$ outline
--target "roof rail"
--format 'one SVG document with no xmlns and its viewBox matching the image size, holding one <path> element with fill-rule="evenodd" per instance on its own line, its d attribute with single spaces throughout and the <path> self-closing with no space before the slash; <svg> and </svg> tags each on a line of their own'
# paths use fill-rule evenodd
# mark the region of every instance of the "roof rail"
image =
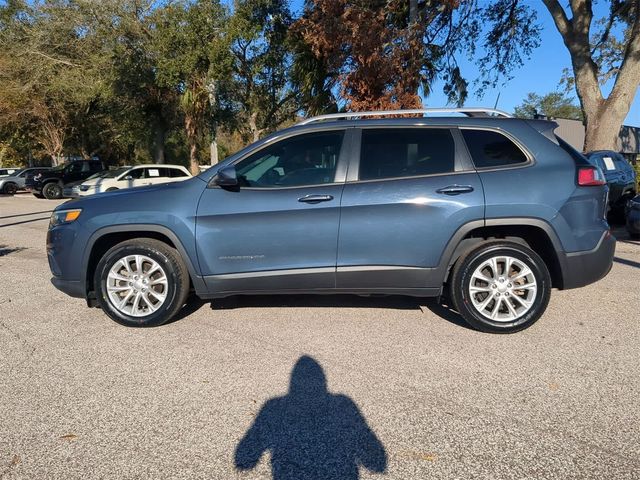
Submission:
<svg viewBox="0 0 640 480">
<path fill-rule="evenodd" d="M 468 108 L 433 108 L 417 109 L 395 110 L 376 111 L 350 112 L 321 115 L 306 119 L 298 123 L 298 125 L 305 125 L 321 121 L 329 120 L 350 119 L 356 119 L 364 117 L 377 116 L 384 116 L 414 114 L 452 113 L 458 113 L 463 114 L 469 117 L 486 117 L 495 116 L 499 117 L 512 118 L 512 116 L 504 111 L 479 107 L 472 107 Z"/>
</svg>

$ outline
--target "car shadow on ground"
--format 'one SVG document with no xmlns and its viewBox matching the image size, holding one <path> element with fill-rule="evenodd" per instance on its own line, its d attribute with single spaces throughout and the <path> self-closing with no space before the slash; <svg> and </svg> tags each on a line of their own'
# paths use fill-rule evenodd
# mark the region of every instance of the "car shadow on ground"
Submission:
<svg viewBox="0 0 640 480">
<path fill-rule="evenodd" d="M 367 308 L 423 311 L 428 310 L 437 316 L 457 326 L 472 330 L 455 309 L 448 305 L 448 301 L 444 299 L 416 297 L 393 295 L 386 296 L 380 295 L 366 297 L 354 295 L 341 294 L 327 295 L 240 295 L 205 301 L 193 295 L 188 299 L 185 305 L 169 323 L 181 320 L 189 316 L 208 304 L 212 310 L 233 310 L 247 308 L 284 308 L 288 307 L 299 308 Z"/>
<path fill-rule="evenodd" d="M 11 223 L 1 224 L 0 223 L 0 228 L 8 227 L 23 224 L 30 223 L 38 221 L 45 221 L 51 220 L 49 216 L 45 217 L 19 221 Z"/>
<path fill-rule="evenodd" d="M 252 470 L 266 452 L 270 452 L 271 472 L 274 480 L 325 479 L 358 480 L 360 467 L 375 473 L 383 473 L 387 470 L 388 456 L 382 443 L 367 423 L 355 402 L 346 395 L 332 393 L 328 390 L 326 377 L 322 366 L 313 358 L 305 355 L 298 359 L 291 372 L 289 391 L 286 395 L 269 399 L 262 405 L 261 409 L 237 446 L 234 453 L 234 466 L 241 471 Z"/>
<path fill-rule="evenodd" d="M 11 254 L 14 253 L 20 252 L 27 249 L 25 248 L 27 247 L 10 247 L 6 245 L 0 245 L 0 257 L 6 256 Z"/>
<path fill-rule="evenodd" d="M 614 257 L 614 262 L 632 267 L 636 268 L 640 268 L 640 262 L 629 260 L 618 257 Z"/>
<path fill-rule="evenodd" d="M 20 217 L 29 216 L 39 214 L 51 213 L 54 211 L 52 210 L 44 210 L 46 211 L 28 212 L 30 213 L 15 214 L 3 216 L 0 216 L 0 220 L 4 220 L 4 219 Z"/>
</svg>

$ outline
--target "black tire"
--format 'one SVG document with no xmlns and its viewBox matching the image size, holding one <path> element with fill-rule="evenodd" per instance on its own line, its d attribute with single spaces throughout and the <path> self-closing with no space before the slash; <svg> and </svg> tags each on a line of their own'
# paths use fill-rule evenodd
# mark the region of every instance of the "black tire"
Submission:
<svg viewBox="0 0 640 480">
<path fill-rule="evenodd" d="M 42 191 L 44 198 L 51 200 L 56 200 L 62 198 L 63 193 L 63 189 L 59 184 L 54 182 L 51 182 L 44 185 Z"/>
<path fill-rule="evenodd" d="M 107 315 L 115 321 L 123 325 L 131 327 L 153 327 L 161 325 L 170 320 L 184 305 L 189 292 L 190 283 L 188 270 L 178 252 L 173 248 L 158 240 L 144 238 L 124 241 L 114 246 L 105 253 L 97 265 L 94 277 L 94 283 L 98 304 Z M 116 262 L 129 255 L 144 255 L 155 261 L 164 269 L 168 282 L 165 302 L 154 312 L 142 317 L 132 316 L 118 310 L 112 303 L 107 294 L 107 278 L 110 270 Z"/>
<path fill-rule="evenodd" d="M 106 192 L 109 192 L 119 190 L 117 187 L 111 187 L 107 189 Z"/>
<path fill-rule="evenodd" d="M 469 251 L 457 260 L 450 277 L 450 294 L 455 308 L 471 326 L 481 331 L 493 333 L 513 333 L 528 328 L 540 318 L 548 306 L 551 289 L 551 278 L 547 267 L 542 259 L 531 249 L 518 243 L 506 241 L 489 241 Z M 497 256 L 509 256 L 525 264 L 532 272 L 536 282 L 537 290 L 531 306 L 527 311 L 512 320 L 500 321 L 490 319 L 478 311 L 471 300 L 469 289 L 474 272 L 484 261 Z M 511 302 L 512 306 L 518 306 L 519 303 L 505 297 L 502 302 Z M 503 303 L 496 311 L 503 310 L 507 313 L 507 306 Z M 477 300 L 487 299 L 494 294 L 489 292 L 486 297 Z M 504 264 L 498 268 L 505 269 Z"/>
<path fill-rule="evenodd" d="M 6 183 L 3 187 L 3 193 L 9 195 L 13 195 L 17 192 L 18 188 L 17 189 L 17 184 L 10 182 Z"/>
</svg>

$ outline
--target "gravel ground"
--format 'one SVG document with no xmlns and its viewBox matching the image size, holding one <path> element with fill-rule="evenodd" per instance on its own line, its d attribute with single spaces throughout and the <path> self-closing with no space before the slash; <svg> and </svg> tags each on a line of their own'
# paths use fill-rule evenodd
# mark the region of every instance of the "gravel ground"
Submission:
<svg viewBox="0 0 640 480">
<path fill-rule="evenodd" d="M 252 297 L 191 304 L 179 320 L 156 329 L 129 329 L 112 322 L 98 309 L 88 309 L 82 300 L 69 298 L 52 287 L 44 248 L 49 212 L 57 203 L 22 195 L 0 198 L 0 478 L 273 478 L 278 479 L 325 478 L 537 478 L 640 478 L 640 375 L 638 367 L 640 242 L 629 241 L 621 230 L 613 271 L 599 283 L 578 290 L 553 292 L 548 312 L 535 326 L 518 334 L 502 336 L 482 334 L 465 327 L 457 316 L 429 302 L 404 297 Z"/>
</svg>

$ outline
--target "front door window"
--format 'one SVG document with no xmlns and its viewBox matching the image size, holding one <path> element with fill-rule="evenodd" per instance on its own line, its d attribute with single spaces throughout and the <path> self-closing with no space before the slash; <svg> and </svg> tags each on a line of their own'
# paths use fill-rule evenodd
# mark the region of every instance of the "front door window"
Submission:
<svg viewBox="0 0 640 480">
<path fill-rule="evenodd" d="M 318 132 L 296 136 L 267 147 L 244 159 L 236 165 L 237 175 L 241 186 L 257 188 L 275 188 L 318 185 L 334 183 L 337 163 L 344 134 L 344 130 L 335 132 Z"/>
</svg>

